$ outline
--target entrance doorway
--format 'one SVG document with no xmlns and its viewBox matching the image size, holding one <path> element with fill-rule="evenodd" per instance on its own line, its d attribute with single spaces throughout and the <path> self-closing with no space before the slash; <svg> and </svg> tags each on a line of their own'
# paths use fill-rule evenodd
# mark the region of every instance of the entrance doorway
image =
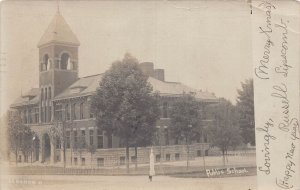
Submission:
<svg viewBox="0 0 300 190">
<path fill-rule="evenodd" d="M 50 160 L 51 150 L 50 139 L 48 134 L 46 132 L 46 135 L 45 133 L 43 137 L 44 141 L 44 162 L 49 162 Z"/>
</svg>

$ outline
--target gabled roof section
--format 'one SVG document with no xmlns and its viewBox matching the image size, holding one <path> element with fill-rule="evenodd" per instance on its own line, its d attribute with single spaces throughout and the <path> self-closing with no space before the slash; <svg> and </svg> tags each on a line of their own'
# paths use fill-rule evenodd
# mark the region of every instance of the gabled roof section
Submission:
<svg viewBox="0 0 300 190">
<path fill-rule="evenodd" d="M 70 27 L 62 16 L 59 11 L 58 11 L 52 20 L 46 31 L 43 35 L 38 44 L 38 48 L 39 47 L 46 44 L 54 42 L 59 43 L 63 43 L 71 45 L 79 46 L 80 44 L 79 40 L 78 39 L 74 33 L 72 31 Z"/>
<path fill-rule="evenodd" d="M 196 98 L 199 100 L 214 101 L 218 100 L 217 99 L 215 95 L 211 93 L 207 92 L 198 91 L 180 83 L 174 82 L 167 82 L 156 79 L 152 77 L 148 77 L 148 82 L 152 85 L 153 89 L 153 92 L 157 92 L 162 96 L 180 96 L 184 93 L 194 93 Z M 96 92 L 96 90 L 99 86 L 99 82 L 100 82 L 103 76 L 103 74 L 100 74 L 91 76 L 84 77 L 79 79 L 60 94 L 55 97 L 54 100 L 66 99 L 74 97 L 77 97 L 91 95 Z M 72 90 L 75 89 L 77 88 L 81 90 L 76 91 Z"/>
<path fill-rule="evenodd" d="M 54 98 L 54 100 L 63 99 L 74 97 L 84 96 L 86 95 L 90 95 L 94 93 L 99 85 L 100 80 L 101 81 L 103 74 L 97 74 L 99 75 L 95 75 L 84 77 L 81 78 L 76 81 L 70 86 L 61 93 Z M 78 91 L 74 91 L 75 88 L 79 89 Z"/>
<path fill-rule="evenodd" d="M 39 103 L 40 96 L 39 95 L 39 88 L 33 88 L 26 93 L 20 97 L 12 104 L 11 105 L 10 107 L 12 108 L 24 106 L 30 105 L 34 105 Z"/>
</svg>

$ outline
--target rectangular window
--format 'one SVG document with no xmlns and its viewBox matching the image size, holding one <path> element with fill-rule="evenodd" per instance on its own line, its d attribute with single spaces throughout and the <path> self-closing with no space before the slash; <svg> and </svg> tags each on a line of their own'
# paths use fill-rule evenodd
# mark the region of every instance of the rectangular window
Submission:
<svg viewBox="0 0 300 190">
<path fill-rule="evenodd" d="M 158 154 L 156 156 L 156 162 L 160 162 L 161 156 L 162 155 Z"/>
<path fill-rule="evenodd" d="M 70 147 L 70 131 L 66 131 L 66 148 L 69 149 Z"/>
<path fill-rule="evenodd" d="M 51 99 L 52 93 L 51 91 L 51 87 L 49 87 L 49 99 Z"/>
<path fill-rule="evenodd" d="M 85 158 L 81 158 L 81 165 L 84 166 L 85 166 Z"/>
<path fill-rule="evenodd" d="M 131 162 L 134 163 L 137 161 L 136 156 L 131 156 Z"/>
<path fill-rule="evenodd" d="M 80 103 L 80 119 L 84 119 L 84 115 L 83 110 L 84 104 L 82 103 Z"/>
<path fill-rule="evenodd" d="M 30 108 L 28 111 L 28 122 L 29 124 L 32 123 L 32 116 L 31 118 L 32 112 Z"/>
<path fill-rule="evenodd" d="M 123 156 L 121 157 L 120 158 L 120 165 L 125 165 L 125 157 Z"/>
<path fill-rule="evenodd" d="M 22 115 L 24 123 L 27 124 L 27 113 L 26 109 L 23 113 L 23 117 Z"/>
<path fill-rule="evenodd" d="M 62 105 L 61 104 L 57 104 L 56 106 L 55 104 L 55 119 L 59 121 L 62 121 Z M 43 110 L 42 112 L 42 118 L 43 116 Z"/>
<path fill-rule="evenodd" d="M 164 131 L 165 141 L 165 145 L 169 145 L 169 131 L 167 127 L 165 127 Z"/>
<path fill-rule="evenodd" d="M 56 138 L 56 149 L 61 149 L 61 142 L 59 138 Z"/>
<path fill-rule="evenodd" d="M 99 167 L 104 166 L 104 158 L 97 158 L 97 166 Z"/>
<path fill-rule="evenodd" d="M 197 150 L 197 157 L 201 157 L 201 150 Z"/>
<path fill-rule="evenodd" d="M 169 103 L 165 102 L 163 104 L 162 117 L 164 118 L 168 118 L 168 104 Z"/>
<path fill-rule="evenodd" d="M 86 137 L 85 130 L 81 130 L 81 140 L 82 148 L 85 148 L 86 146 Z"/>
<path fill-rule="evenodd" d="M 180 155 L 181 154 L 177 153 L 175 155 L 175 159 L 177 162 L 180 158 Z"/>
<path fill-rule="evenodd" d="M 65 118 L 66 120 L 70 120 L 70 113 L 69 106 L 67 103 L 65 106 Z"/>
<path fill-rule="evenodd" d="M 89 138 L 90 144 L 89 142 L 90 146 L 94 145 L 94 141 L 93 137 L 94 135 L 94 131 L 93 130 L 89 130 Z"/>
<path fill-rule="evenodd" d="M 48 118 L 48 122 L 51 122 L 52 116 L 52 107 L 50 105 L 48 108 L 48 115 L 49 113 Z"/>
<path fill-rule="evenodd" d="M 205 150 L 205 156 L 208 156 L 209 153 L 207 152 L 210 150 Z"/>
<path fill-rule="evenodd" d="M 99 149 L 103 148 L 103 135 L 102 131 L 98 129 L 97 132 L 97 148 Z"/>
<path fill-rule="evenodd" d="M 94 118 L 93 112 L 92 114 L 90 111 L 90 115 L 89 113 L 90 118 Z"/>
<path fill-rule="evenodd" d="M 113 141 L 112 135 L 108 135 L 107 139 L 108 137 L 108 148 L 112 148 L 112 142 L 113 144 L 112 139 Z"/>
<path fill-rule="evenodd" d="M 39 108 L 34 108 L 34 119 L 35 121 L 33 122 L 38 123 L 39 123 Z"/>
<path fill-rule="evenodd" d="M 72 119 L 75 120 L 77 119 L 76 114 L 76 109 L 75 111 L 76 107 L 76 104 L 74 104 L 76 103 L 72 104 L 71 111 L 72 109 Z"/>
<path fill-rule="evenodd" d="M 207 134 L 202 135 L 204 136 L 204 143 L 207 143 L 208 141 Z"/>
<path fill-rule="evenodd" d="M 47 94 L 48 96 L 47 89 L 46 87 L 45 89 L 45 95 L 44 93 L 45 97 L 45 100 L 47 100 Z"/>
<path fill-rule="evenodd" d="M 47 114 L 47 107 L 44 107 L 44 122 L 46 123 L 48 121 Z"/>
<path fill-rule="evenodd" d="M 74 163 L 76 167 L 78 165 L 78 161 L 77 157 L 74 157 Z"/>
<path fill-rule="evenodd" d="M 78 141 L 78 135 L 77 131 L 74 131 L 74 143 L 77 148 L 79 147 L 77 147 Z"/>
<path fill-rule="evenodd" d="M 171 155 L 170 154 L 166 154 L 166 161 L 170 161 L 171 159 Z"/>
</svg>

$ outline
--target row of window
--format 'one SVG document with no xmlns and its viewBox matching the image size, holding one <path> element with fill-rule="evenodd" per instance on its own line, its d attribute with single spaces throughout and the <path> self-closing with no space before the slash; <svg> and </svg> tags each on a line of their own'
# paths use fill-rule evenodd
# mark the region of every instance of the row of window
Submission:
<svg viewBox="0 0 300 190">
<path fill-rule="evenodd" d="M 60 58 L 60 60 L 56 60 L 55 64 L 55 68 L 65 70 L 75 70 L 77 69 L 76 65 L 74 61 L 71 61 L 70 55 L 67 53 L 63 53 Z M 41 65 L 41 71 L 46 71 L 53 67 L 52 64 L 52 60 L 50 59 L 48 54 L 45 54 L 43 57 L 43 59 Z"/>
<path fill-rule="evenodd" d="M 99 167 L 104 166 L 104 158 L 97 158 L 97 166 Z M 81 166 L 85 166 L 86 164 L 86 160 L 83 156 L 81 159 Z M 77 166 L 78 164 L 78 158 L 76 157 L 74 157 L 73 162 L 74 160 L 74 165 Z"/>
<path fill-rule="evenodd" d="M 88 147 L 89 146 L 94 146 L 98 149 L 104 148 L 104 140 L 103 133 L 102 131 L 98 129 L 97 132 L 98 133 L 94 135 L 94 131 L 95 130 L 91 129 L 87 132 L 90 133 L 87 135 L 85 130 L 78 130 L 70 131 L 66 131 L 66 148 L 69 149 L 72 147 L 72 148 L 77 149 L 84 149 Z M 112 135 L 107 136 L 108 140 L 107 148 L 112 148 L 112 139 L 113 141 Z M 57 149 L 60 149 L 61 147 L 60 139 L 57 139 L 56 146 Z"/>
<path fill-rule="evenodd" d="M 27 124 L 38 123 L 39 121 L 39 108 L 30 108 L 32 109 L 24 110 L 24 111 L 20 113 L 23 121 L 23 123 Z"/>
<path fill-rule="evenodd" d="M 46 88 L 41 88 L 41 98 L 42 102 L 43 100 L 47 100 L 52 98 L 52 92 L 51 87 L 44 87 Z"/>
<path fill-rule="evenodd" d="M 161 160 L 161 154 L 157 154 L 155 157 L 155 161 L 158 162 L 162 161 Z M 174 157 L 175 155 L 175 159 L 176 161 L 180 160 L 180 153 L 175 153 Z M 170 161 L 171 159 L 171 154 L 166 154 L 165 159 L 166 161 Z"/>
<path fill-rule="evenodd" d="M 60 104 L 56 105 L 55 108 L 55 118 L 60 121 L 64 120 L 63 119 L 67 121 L 72 119 L 73 120 L 82 119 L 86 119 L 86 115 L 84 113 L 84 103 L 82 102 L 80 103 L 79 104 L 79 115 L 77 114 L 76 109 L 78 103 L 69 104 L 65 104 L 64 107 Z M 90 112 L 89 117 L 90 118 L 94 117 L 93 116 Z M 64 119 L 63 116 L 63 112 L 64 114 Z"/>
<path fill-rule="evenodd" d="M 98 167 L 103 166 L 104 166 L 104 160 L 105 162 L 104 158 L 97 158 L 97 165 Z M 125 165 L 126 163 L 126 158 L 125 156 L 121 156 L 119 159 L 119 164 L 121 165 Z M 86 165 L 85 160 L 85 159 L 83 156 L 81 159 L 81 166 L 85 166 Z M 175 159 L 176 161 L 180 160 L 180 155 L 179 153 L 175 153 Z M 171 161 L 171 154 L 166 154 L 166 161 Z M 131 156 L 131 162 L 134 163 L 137 161 L 136 156 Z M 160 162 L 161 156 L 162 155 L 158 154 L 156 156 L 156 162 Z M 74 165 L 78 165 L 78 158 L 76 157 L 74 157 Z"/>
</svg>

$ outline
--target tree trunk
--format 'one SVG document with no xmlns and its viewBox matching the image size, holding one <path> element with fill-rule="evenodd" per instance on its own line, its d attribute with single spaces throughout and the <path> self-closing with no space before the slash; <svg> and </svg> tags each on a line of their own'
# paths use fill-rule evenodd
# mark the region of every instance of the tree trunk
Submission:
<svg viewBox="0 0 300 190">
<path fill-rule="evenodd" d="M 203 157 L 203 162 L 204 170 L 206 170 L 206 166 L 205 157 L 205 151 Z"/>
<path fill-rule="evenodd" d="M 66 144 L 65 139 L 66 141 L 65 132 L 65 123 L 63 123 L 63 135 L 62 133 L 63 139 L 62 138 L 63 144 L 63 155 L 64 169 L 65 171 L 66 165 Z"/>
<path fill-rule="evenodd" d="M 189 163 L 190 165 L 189 160 L 189 145 L 187 141 L 186 140 L 187 152 L 187 170 L 189 170 Z"/>
<path fill-rule="evenodd" d="M 223 160 L 223 166 L 225 166 L 225 150 L 222 150 Z"/>
<path fill-rule="evenodd" d="M 71 147 L 71 157 L 70 155 L 71 163 L 71 167 L 73 164 L 73 147 Z"/>
<path fill-rule="evenodd" d="M 63 160 L 64 164 L 63 162 L 64 166 L 64 170 L 66 167 L 66 145 L 64 140 L 63 143 Z"/>
<path fill-rule="evenodd" d="M 127 139 L 126 146 L 126 171 L 128 175 L 129 172 L 129 144 Z"/>
<path fill-rule="evenodd" d="M 136 171 L 138 166 L 137 159 L 137 145 L 135 145 L 135 169 Z"/>
<path fill-rule="evenodd" d="M 93 155 L 91 151 L 91 170 L 93 168 L 92 165 L 92 157 Z"/>
<path fill-rule="evenodd" d="M 18 159 L 18 149 L 16 147 L 15 152 L 15 157 L 16 165 L 17 167 Z"/>
</svg>

